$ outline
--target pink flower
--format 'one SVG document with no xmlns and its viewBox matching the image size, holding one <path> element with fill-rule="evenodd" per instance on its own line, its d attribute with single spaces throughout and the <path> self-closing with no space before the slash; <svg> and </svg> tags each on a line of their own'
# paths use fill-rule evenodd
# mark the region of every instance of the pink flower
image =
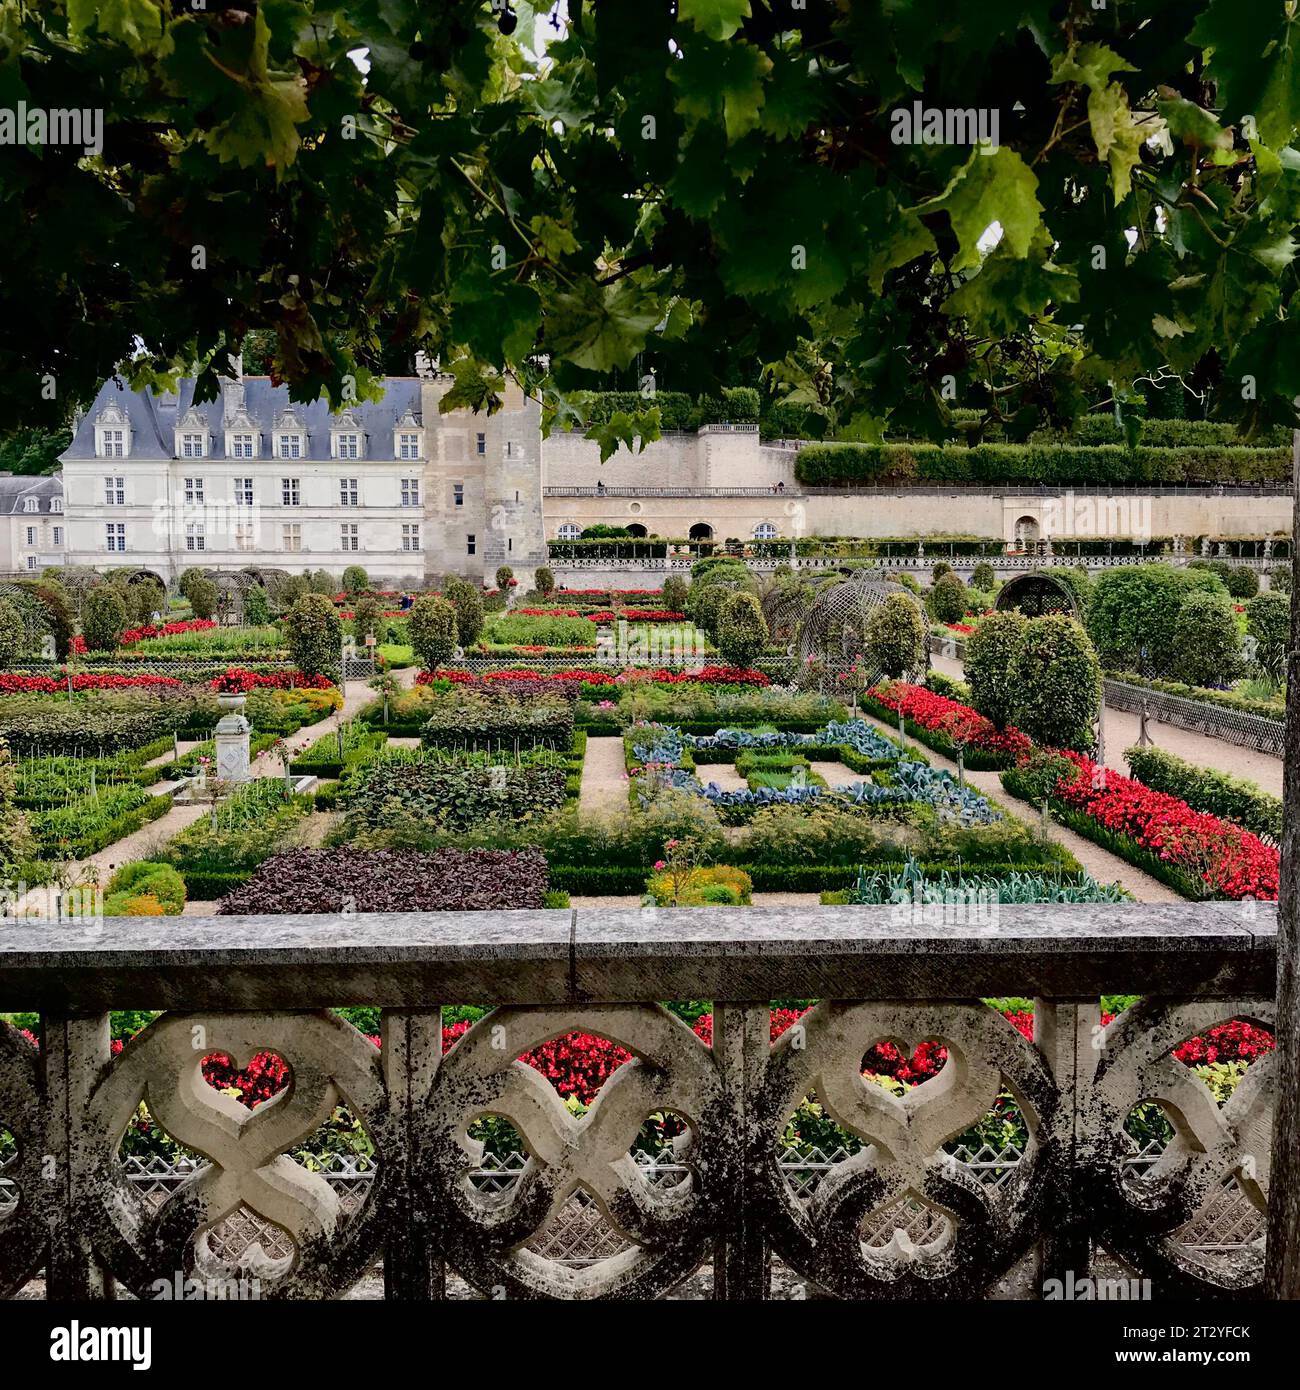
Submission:
<svg viewBox="0 0 1300 1390">
<path fill-rule="evenodd" d="M 662 871 L 667 867 L 665 860 L 657 860 L 653 866 L 654 871 Z"/>
</svg>

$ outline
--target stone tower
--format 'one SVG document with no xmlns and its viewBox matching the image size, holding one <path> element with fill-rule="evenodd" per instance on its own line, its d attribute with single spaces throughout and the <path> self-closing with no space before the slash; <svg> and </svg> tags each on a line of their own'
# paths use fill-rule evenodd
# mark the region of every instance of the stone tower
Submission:
<svg viewBox="0 0 1300 1390">
<path fill-rule="evenodd" d="M 532 586 L 533 572 L 547 561 L 542 512 L 540 409 L 513 381 L 507 383 L 501 410 L 490 416 L 462 409 L 440 415 L 437 404 L 454 383 L 449 376 L 429 375 L 421 381 L 421 404 L 427 461 L 424 506 L 426 576 L 432 581 L 449 571 L 492 586 L 496 569 L 504 564 L 513 568 L 521 589 Z"/>
</svg>

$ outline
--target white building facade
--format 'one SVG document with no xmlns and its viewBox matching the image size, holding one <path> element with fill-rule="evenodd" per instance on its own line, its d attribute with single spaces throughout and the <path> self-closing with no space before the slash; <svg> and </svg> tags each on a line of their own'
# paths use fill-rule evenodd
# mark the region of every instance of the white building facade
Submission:
<svg viewBox="0 0 1300 1390">
<path fill-rule="evenodd" d="M 544 560 L 538 407 L 511 385 L 502 410 L 489 417 L 465 411 L 438 412 L 451 378 L 435 376 L 386 379 L 384 398 L 331 412 L 325 402 L 295 403 L 266 377 L 242 377 L 225 383 L 219 401 L 195 403 L 192 380 L 183 380 L 174 396 L 130 391 L 115 381 L 105 384 L 62 457 L 67 564 L 150 569 L 169 582 L 190 566 L 327 570 L 338 578 L 349 564 L 363 566 L 373 582 L 418 587 L 449 572 L 490 583 L 497 566 L 509 563 L 524 583 Z"/>
<path fill-rule="evenodd" d="M 61 478 L 57 476 L 28 476 L 0 473 L 0 573 L 35 577 L 46 567 L 62 565 L 66 553 L 67 527 Z"/>
</svg>

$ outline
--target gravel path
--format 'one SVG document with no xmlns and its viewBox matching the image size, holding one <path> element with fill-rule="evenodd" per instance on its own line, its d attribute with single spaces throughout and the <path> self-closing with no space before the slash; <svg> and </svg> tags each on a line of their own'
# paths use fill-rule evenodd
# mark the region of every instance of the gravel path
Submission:
<svg viewBox="0 0 1300 1390">
<path fill-rule="evenodd" d="M 1277 796 L 1282 796 L 1283 763 L 1280 758 L 1159 722 L 1149 717 L 1148 732 L 1156 746 L 1193 764 L 1253 780 L 1265 791 Z M 1136 715 L 1107 706 L 1104 715 L 1107 767 L 1128 775 L 1128 768 L 1123 756 L 1124 750 L 1138 743 L 1140 718 Z M 964 679 L 964 667 L 959 660 L 934 653 L 931 658 L 933 668 L 954 679 Z"/>
<path fill-rule="evenodd" d="M 622 737 L 588 737 L 584 759 L 578 809 L 584 814 L 618 813 L 628 807 L 628 780 L 626 775 L 623 742 Z"/>
</svg>

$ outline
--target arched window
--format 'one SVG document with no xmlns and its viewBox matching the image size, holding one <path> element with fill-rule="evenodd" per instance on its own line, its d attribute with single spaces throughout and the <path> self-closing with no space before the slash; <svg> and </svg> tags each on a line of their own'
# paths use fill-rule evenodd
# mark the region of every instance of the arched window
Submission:
<svg viewBox="0 0 1300 1390">
<path fill-rule="evenodd" d="M 1015 525 L 1015 539 L 1018 545 L 1022 546 L 1040 539 L 1040 528 L 1037 519 L 1030 515 L 1024 515 L 1019 518 Z"/>
<path fill-rule="evenodd" d="M 573 523 L 566 523 L 559 526 L 557 533 L 558 540 L 566 541 L 570 541 L 579 539 L 581 535 L 581 528 L 577 525 Z"/>
<path fill-rule="evenodd" d="M 770 522 L 761 522 L 753 529 L 753 539 L 759 541 L 775 540 L 778 535 L 778 528 Z"/>
<path fill-rule="evenodd" d="M 688 533 L 688 538 L 693 541 L 711 540 L 713 537 L 713 528 L 706 523 L 700 522 L 691 526 Z"/>
</svg>

